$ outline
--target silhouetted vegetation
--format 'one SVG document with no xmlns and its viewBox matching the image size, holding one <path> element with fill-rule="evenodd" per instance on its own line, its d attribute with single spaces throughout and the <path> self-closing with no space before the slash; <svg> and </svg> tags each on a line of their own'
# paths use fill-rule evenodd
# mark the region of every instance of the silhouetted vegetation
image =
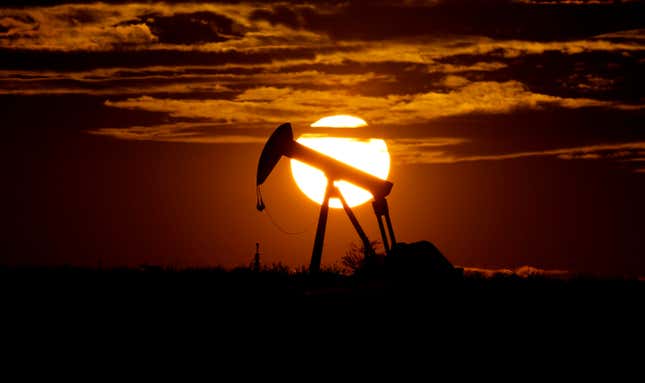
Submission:
<svg viewBox="0 0 645 383">
<path fill-rule="evenodd" d="M 369 266 L 367 261 L 376 262 L 376 259 L 369 260 L 370 254 L 380 259 L 384 256 L 380 239 L 370 241 L 371 251 L 366 251 L 364 246 L 351 242 L 349 248 L 341 259 L 341 263 L 344 269 L 344 271 L 350 274 L 357 274 Z"/>
<path fill-rule="evenodd" d="M 57 334 L 64 328 L 102 324 L 98 332 L 109 331 L 115 327 L 126 329 L 135 336 L 159 323 L 158 336 L 162 339 L 168 330 L 179 333 L 192 329 L 199 323 L 199 328 L 237 339 L 242 334 L 254 338 L 259 334 L 271 334 L 281 338 L 287 335 L 309 341 L 310 335 L 331 327 L 340 333 L 327 340 L 345 338 L 354 341 L 354 334 L 363 332 L 380 343 L 382 334 L 391 334 L 398 339 L 407 332 L 406 339 L 415 339 L 419 331 L 428 331 L 434 341 L 438 337 L 452 337 L 454 332 L 471 331 L 477 327 L 481 333 L 505 333 L 515 336 L 514 327 L 532 337 L 535 328 L 574 329 L 581 324 L 596 323 L 596 328 L 608 328 L 606 318 L 621 325 L 612 327 L 622 331 L 641 328 L 643 317 L 640 309 L 645 291 L 645 281 L 578 277 L 567 279 L 533 275 L 525 277 L 501 273 L 490 276 L 471 272 L 456 280 L 406 280 L 383 273 L 347 275 L 338 267 L 324 269 L 314 276 L 302 268 L 295 271 L 279 263 L 264 266 L 258 271 L 246 266 L 233 269 L 215 268 L 194 268 L 178 269 L 159 267 L 96 269 L 69 267 L 43 268 L 0 268 L 0 308 L 5 322 L 13 323 L 7 330 L 22 327 Z M 373 333 L 366 330 L 370 326 L 379 330 Z M 307 328 L 299 332 L 298 327 Z"/>
<path fill-rule="evenodd" d="M 295 270 L 278 263 L 262 267 L 258 272 L 246 266 L 230 270 L 222 268 L 192 268 L 180 269 L 156 267 L 97 269 L 70 267 L 46 268 L 42 267 L 0 268 L 0 293 L 5 300 L 20 299 L 26 297 L 72 301 L 87 299 L 94 301 L 121 299 L 128 301 L 180 300 L 185 301 L 200 300 L 216 302 L 244 299 L 248 302 L 261 302 L 267 299 L 294 302 L 311 301 L 323 297 L 326 302 L 346 303 L 350 301 L 358 301 L 366 297 L 388 299 L 412 298 L 433 303 L 450 300 L 475 303 L 491 300 L 519 303 L 536 303 L 543 299 L 563 303 L 571 299 L 618 301 L 628 299 L 642 299 L 645 288 L 645 282 L 635 279 L 604 279 L 582 276 L 564 278 L 536 275 L 520 276 L 516 274 L 499 273 L 488 276 L 478 273 L 469 273 L 457 279 L 446 280 L 420 277 L 420 273 L 412 274 L 417 280 L 401 280 L 399 275 L 392 277 L 386 273 L 365 275 L 360 273 L 349 275 L 339 266 L 325 268 L 316 275 L 312 275 L 304 268 Z M 354 253 L 360 249 L 351 248 L 352 259 L 359 259 Z"/>
</svg>

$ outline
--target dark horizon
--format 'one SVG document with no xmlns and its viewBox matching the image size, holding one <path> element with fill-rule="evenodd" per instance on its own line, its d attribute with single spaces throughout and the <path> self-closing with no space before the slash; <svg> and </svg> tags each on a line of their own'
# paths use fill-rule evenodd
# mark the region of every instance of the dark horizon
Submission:
<svg viewBox="0 0 645 383">
<path fill-rule="evenodd" d="M 393 162 L 388 179 L 395 184 L 388 201 L 399 242 L 432 241 L 455 266 L 488 269 L 516 269 L 523 266 L 607 276 L 645 276 L 645 127 L 644 120 L 645 1 L 459 1 L 371 2 L 227 2 L 203 4 L 186 2 L 90 4 L 61 1 L 9 2 L 0 9 L 0 111 L 5 134 L 2 153 L 5 215 L 0 266 L 135 266 L 143 264 L 184 267 L 238 266 L 250 263 L 258 241 L 265 264 L 308 265 L 319 207 L 296 188 L 286 159 L 282 159 L 262 190 L 269 212 L 278 225 L 299 235 L 285 235 L 255 208 L 255 171 L 264 142 L 278 125 L 290 121 L 297 135 L 311 131 L 308 125 L 325 116 L 348 113 L 365 119 L 369 126 L 356 129 L 356 137 L 385 139 Z M 352 242 L 360 242 L 342 211 L 330 211 L 322 265 L 338 263 Z M 353 209 L 371 239 L 378 239 L 378 228 L 368 203 Z"/>
</svg>

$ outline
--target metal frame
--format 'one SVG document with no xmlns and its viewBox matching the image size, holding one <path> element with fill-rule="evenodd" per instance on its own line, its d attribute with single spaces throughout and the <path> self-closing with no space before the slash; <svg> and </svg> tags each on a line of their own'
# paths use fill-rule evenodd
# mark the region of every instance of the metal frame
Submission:
<svg viewBox="0 0 645 383">
<path fill-rule="evenodd" d="M 386 198 L 393 186 L 391 182 L 384 180 L 296 142 L 293 138 L 293 133 L 290 123 L 285 123 L 280 126 L 272 133 L 264 147 L 259 160 L 256 181 L 258 191 L 257 210 L 262 211 L 265 207 L 258 189 L 264 182 L 282 156 L 290 157 L 309 164 L 323 171 L 328 180 L 324 198 L 322 202 L 318 222 L 310 266 L 310 272 L 315 273 L 320 271 L 320 267 L 326 226 L 329 210 L 329 198 L 337 198 L 341 201 L 343 208 L 362 241 L 367 255 L 373 254 L 369 240 L 343 196 L 333 182 L 341 179 L 361 187 L 369 191 L 374 197 L 372 204 L 378 223 L 385 250 L 387 256 L 392 255 L 392 249 L 396 244 L 395 238 Z"/>
<path fill-rule="evenodd" d="M 325 232 L 329 209 L 329 202 L 330 198 L 337 198 L 341 201 L 344 210 L 353 226 L 360 238 L 367 256 L 374 255 L 369 239 L 365 233 L 353 212 L 347 203 L 339 188 L 335 185 L 333 180 L 328 180 L 324 198 L 321 205 L 310 265 L 309 269 L 311 273 L 318 273 L 320 269 Z M 376 215 L 385 250 L 388 257 L 391 253 L 392 249 L 390 242 L 393 246 L 396 242 L 393 230 L 386 199 L 384 198 L 378 200 L 374 200 L 372 204 L 374 211 Z M 387 230 L 389 234 L 389 242 L 383 223 L 383 216 L 387 226 Z"/>
</svg>

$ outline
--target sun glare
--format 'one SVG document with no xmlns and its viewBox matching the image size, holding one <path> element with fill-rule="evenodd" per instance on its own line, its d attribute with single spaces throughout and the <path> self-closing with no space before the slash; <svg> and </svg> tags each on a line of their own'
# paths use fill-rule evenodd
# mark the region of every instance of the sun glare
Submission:
<svg viewBox="0 0 645 383">
<path fill-rule="evenodd" d="M 381 179 L 386 179 L 389 173 L 390 165 L 390 157 L 385 141 L 381 139 L 361 139 L 341 137 L 322 137 L 312 134 L 304 134 L 296 140 L 303 145 L 328 155 L 338 160 L 369 173 Z M 320 205 L 323 201 L 327 183 L 327 179 L 322 171 L 296 160 L 291 159 L 292 174 L 297 185 L 306 196 Z M 350 207 L 357 206 L 372 199 L 371 193 L 364 189 L 347 182 L 341 180 L 335 182 Z M 332 116 L 321 119 L 310 126 L 315 127 L 329 127 L 331 123 L 337 124 L 333 127 L 357 127 L 367 125 L 363 119 L 350 116 Z M 331 198 L 328 205 L 333 208 L 343 208 L 340 200 L 336 198 Z M 353 126 L 341 126 L 339 121 L 346 121 Z M 361 121 L 363 125 L 358 125 L 357 121 Z"/>
<path fill-rule="evenodd" d="M 312 127 L 344 128 L 355 128 L 365 126 L 368 124 L 362 119 L 354 116 L 348 115 L 335 115 L 322 118 L 310 125 Z"/>
</svg>

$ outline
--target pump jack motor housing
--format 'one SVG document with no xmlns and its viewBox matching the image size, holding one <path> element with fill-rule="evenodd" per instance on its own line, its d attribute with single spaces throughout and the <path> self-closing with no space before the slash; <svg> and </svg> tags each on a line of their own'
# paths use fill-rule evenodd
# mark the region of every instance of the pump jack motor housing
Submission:
<svg viewBox="0 0 645 383">
<path fill-rule="evenodd" d="M 261 154 L 258 165 L 256 185 L 258 189 L 258 210 L 263 211 L 264 205 L 259 194 L 259 188 L 265 181 L 281 157 L 285 156 L 308 164 L 315 167 L 324 172 L 328 181 L 324 198 L 321 206 L 310 266 L 310 272 L 315 273 L 320 270 L 322 251 L 328 213 L 329 208 L 328 203 L 330 198 L 339 198 L 346 213 L 361 239 L 367 255 L 371 255 L 372 251 L 369 240 L 342 194 L 334 184 L 335 181 L 343 180 L 368 190 L 373 196 L 372 204 L 378 223 L 387 257 L 391 255 L 392 249 L 396 243 L 386 198 L 390 193 L 393 186 L 391 182 L 381 179 L 296 142 L 293 138 L 293 132 L 290 122 L 281 125 L 275 130 L 266 143 Z"/>
</svg>

